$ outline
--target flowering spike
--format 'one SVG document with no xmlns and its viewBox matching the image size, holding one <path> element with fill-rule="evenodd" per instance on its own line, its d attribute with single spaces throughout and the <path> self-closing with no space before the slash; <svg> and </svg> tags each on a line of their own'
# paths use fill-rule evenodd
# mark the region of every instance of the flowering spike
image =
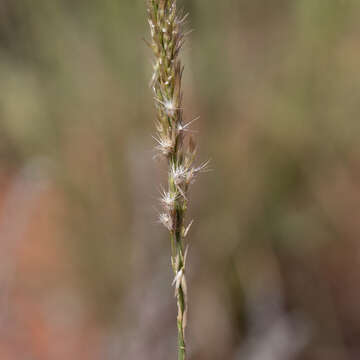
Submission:
<svg viewBox="0 0 360 360">
<path fill-rule="evenodd" d="M 197 118 L 185 124 L 183 122 L 182 93 L 182 80 L 184 68 L 179 58 L 180 52 L 186 38 L 191 32 L 184 32 L 183 28 L 189 14 L 181 14 L 177 9 L 177 0 L 147 0 L 148 17 L 151 39 L 149 46 L 153 52 L 154 58 L 153 73 L 150 84 L 153 92 L 155 107 L 157 114 L 155 124 L 157 133 L 154 138 L 157 143 L 156 151 L 168 161 L 168 188 L 162 191 L 160 201 L 165 211 L 159 215 L 159 221 L 169 230 L 172 248 L 171 263 L 174 273 L 174 279 L 173 283 L 177 300 L 178 312 L 178 346 L 179 360 L 186 360 L 185 332 L 187 308 L 187 288 L 185 274 L 187 251 L 185 240 L 193 221 L 186 227 L 184 226 L 186 211 L 188 204 L 188 194 L 189 188 L 197 175 L 205 170 L 207 162 L 197 167 L 192 167 L 196 153 L 196 144 L 192 137 L 187 135 L 191 132 L 190 126 Z"/>
</svg>

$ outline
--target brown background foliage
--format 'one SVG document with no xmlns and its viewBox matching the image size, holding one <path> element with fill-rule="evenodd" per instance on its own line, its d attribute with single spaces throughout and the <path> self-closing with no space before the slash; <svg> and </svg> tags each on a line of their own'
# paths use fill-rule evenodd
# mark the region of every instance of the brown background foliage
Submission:
<svg viewBox="0 0 360 360">
<path fill-rule="evenodd" d="M 187 119 L 202 115 L 196 126 L 201 159 L 212 158 L 212 172 L 202 176 L 193 188 L 190 214 L 195 220 L 192 230 L 188 273 L 190 298 L 188 337 L 191 359 L 281 360 L 296 359 L 358 359 L 360 355 L 360 144 L 360 70 L 360 3 L 356 0 L 189 0 L 180 2 L 190 13 L 190 27 L 194 29 L 185 49 L 185 111 Z M 158 189 L 165 176 L 162 165 L 152 161 L 153 108 L 149 82 L 152 56 L 140 38 L 147 35 L 145 1 L 139 0 L 0 0 L 0 332 L 0 356 L 1 360 L 44 359 L 175 359 L 176 326 L 167 234 L 156 222 Z"/>
</svg>

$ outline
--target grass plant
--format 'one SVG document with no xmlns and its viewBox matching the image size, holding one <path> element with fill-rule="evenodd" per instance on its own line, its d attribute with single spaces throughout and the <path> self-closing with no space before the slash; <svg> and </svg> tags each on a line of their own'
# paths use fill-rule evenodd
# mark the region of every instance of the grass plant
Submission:
<svg viewBox="0 0 360 360">
<path fill-rule="evenodd" d="M 161 200 L 163 211 L 159 217 L 160 222 L 166 227 L 170 234 L 171 248 L 171 262 L 174 273 L 174 279 L 173 283 L 177 305 L 178 351 L 178 360 L 186 360 L 185 330 L 188 305 L 187 301 L 186 266 L 188 247 L 186 239 L 192 222 L 185 224 L 185 217 L 189 201 L 188 195 L 190 186 L 198 174 L 206 169 L 207 163 L 195 167 L 194 162 L 197 148 L 189 127 L 194 120 L 187 123 L 183 122 L 182 93 L 182 82 L 183 68 L 180 58 L 181 50 L 187 34 L 183 30 L 188 15 L 179 10 L 176 0 L 147 0 L 148 21 L 150 26 L 151 40 L 148 44 L 152 50 L 154 55 L 153 75 L 151 81 L 151 87 L 153 92 L 156 111 L 156 118 L 155 122 L 157 133 L 155 137 L 157 154 L 166 159 L 168 166 L 168 186 L 162 193 Z"/>
</svg>

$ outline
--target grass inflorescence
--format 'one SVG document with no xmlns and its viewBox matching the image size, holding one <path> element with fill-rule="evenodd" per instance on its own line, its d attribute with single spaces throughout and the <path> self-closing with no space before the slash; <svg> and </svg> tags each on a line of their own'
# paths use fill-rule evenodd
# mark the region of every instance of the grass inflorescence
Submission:
<svg viewBox="0 0 360 360">
<path fill-rule="evenodd" d="M 161 199 L 163 210 L 159 217 L 159 221 L 170 231 L 171 249 L 171 260 L 174 276 L 175 295 L 177 300 L 178 314 L 177 318 L 178 336 L 178 360 L 186 359 L 185 333 L 187 308 L 187 289 L 185 273 L 186 267 L 187 249 L 186 238 L 192 222 L 185 224 L 185 216 L 188 206 L 188 196 L 189 188 L 199 173 L 205 170 L 207 163 L 195 167 L 194 162 L 197 148 L 194 140 L 190 133 L 189 128 L 192 122 L 183 123 L 182 92 L 182 84 L 183 68 L 179 56 L 186 37 L 184 30 L 187 15 L 177 9 L 177 0 L 147 0 L 148 19 L 151 35 L 150 47 L 154 54 L 153 75 L 151 81 L 151 87 L 153 91 L 156 111 L 156 149 L 159 155 L 166 159 L 168 164 L 168 184 L 167 189 L 163 191 Z"/>
</svg>

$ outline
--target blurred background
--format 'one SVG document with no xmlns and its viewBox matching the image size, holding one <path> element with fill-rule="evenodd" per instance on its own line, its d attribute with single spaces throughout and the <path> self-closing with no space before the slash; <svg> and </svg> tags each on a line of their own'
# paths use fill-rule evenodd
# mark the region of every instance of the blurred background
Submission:
<svg viewBox="0 0 360 360">
<path fill-rule="evenodd" d="M 186 0 L 178 2 L 191 14 L 189 28 L 195 29 L 184 50 L 185 73 L 184 86 L 186 120 L 202 115 L 195 125 L 200 148 L 199 161 L 211 158 L 213 171 L 200 177 L 192 191 L 189 218 L 196 219 L 192 228 L 188 272 L 190 309 L 187 335 L 191 360 L 231 359 L 236 360 L 343 360 L 360 358 L 360 51 L 360 2 L 356 0 Z M 148 82 L 151 76 L 151 54 L 142 40 L 148 33 L 144 0 L 0 0 L 0 360 L 176 359 L 176 308 L 171 281 L 169 235 L 156 223 L 160 184 L 167 180 L 164 165 L 153 160 L 154 111 Z"/>
</svg>

